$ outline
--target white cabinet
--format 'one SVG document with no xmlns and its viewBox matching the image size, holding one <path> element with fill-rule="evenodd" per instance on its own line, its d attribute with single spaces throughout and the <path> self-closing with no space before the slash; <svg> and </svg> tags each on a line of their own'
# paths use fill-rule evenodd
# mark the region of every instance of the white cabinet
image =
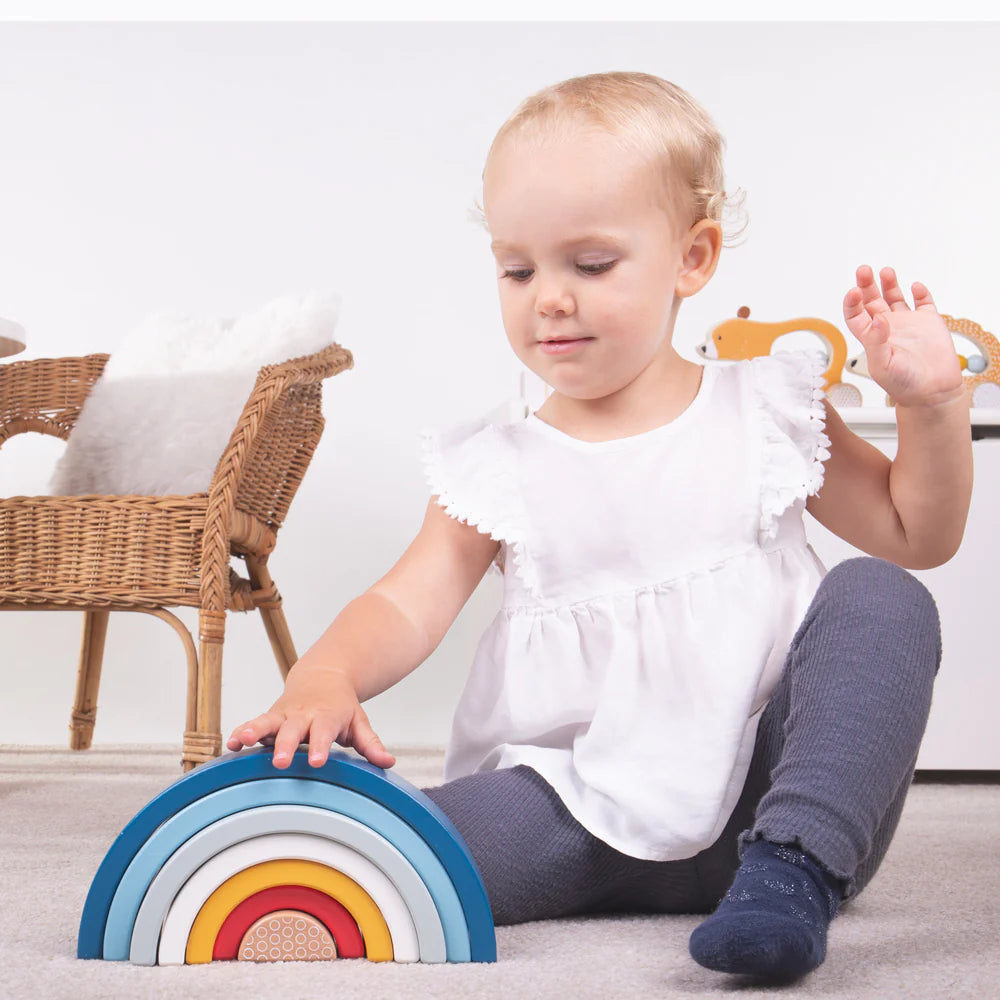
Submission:
<svg viewBox="0 0 1000 1000">
<path fill-rule="evenodd" d="M 973 410 L 975 481 L 970 515 L 962 547 L 950 562 L 936 569 L 913 572 L 927 586 L 937 602 L 942 622 L 943 659 L 935 688 L 930 718 L 917 766 L 925 770 L 1000 770 L 1000 649 L 991 622 L 1000 617 L 1000 531 L 997 524 L 1000 503 L 1000 412 Z M 897 446 L 892 410 L 860 408 L 854 412 L 845 408 L 839 412 L 856 431 L 892 457 Z M 845 558 L 862 554 L 807 516 L 807 534 L 817 554 L 828 568 Z"/>
</svg>

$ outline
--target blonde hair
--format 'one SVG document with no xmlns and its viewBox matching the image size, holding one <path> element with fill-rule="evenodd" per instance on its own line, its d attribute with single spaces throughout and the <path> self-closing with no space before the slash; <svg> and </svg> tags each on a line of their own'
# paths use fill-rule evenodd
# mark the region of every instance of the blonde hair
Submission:
<svg viewBox="0 0 1000 1000">
<path fill-rule="evenodd" d="M 725 240 L 732 243 L 745 229 L 742 210 L 743 196 L 739 191 L 731 199 L 725 191 L 723 161 L 724 139 L 707 112 L 682 88 L 657 76 L 636 72 L 608 72 L 572 78 L 545 88 L 524 100 L 497 132 L 487 156 L 487 165 L 494 150 L 509 136 L 532 137 L 539 125 L 547 130 L 579 127 L 581 121 L 617 138 L 623 148 L 640 153 L 656 165 L 670 197 L 689 215 L 688 226 L 707 218 L 731 229 L 729 216 L 736 215 L 736 227 Z"/>
</svg>

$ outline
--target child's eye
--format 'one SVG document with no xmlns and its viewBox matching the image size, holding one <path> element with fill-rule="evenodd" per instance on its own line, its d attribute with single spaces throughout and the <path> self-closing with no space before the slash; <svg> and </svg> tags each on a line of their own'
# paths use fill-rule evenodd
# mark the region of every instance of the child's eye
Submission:
<svg viewBox="0 0 1000 1000">
<path fill-rule="evenodd" d="M 597 275 L 605 273 L 615 266 L 617 261 L 613 260 L 590 263 L 581 263 L 577 264 L 577 269 L 582 273 L 588 275 Z"/>
<path fill-rule="evenodd" d="M 504 269 L 500 277 L 511 279 L 517 282 L 525 282 L 529 280 L 533 274 L 533 270 L 526 268 L 512 268 L 508 269 Z"/>
</svg>

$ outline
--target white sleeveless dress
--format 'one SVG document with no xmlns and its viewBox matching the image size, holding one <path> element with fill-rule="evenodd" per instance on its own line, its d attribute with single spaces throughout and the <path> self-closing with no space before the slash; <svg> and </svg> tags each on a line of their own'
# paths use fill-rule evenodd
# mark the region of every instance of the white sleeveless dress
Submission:
<svg viewBox="0 0 1000 1000">
<path fill-rule="evenodd" d="M 802 354 L 781 354 L 746 362 L 707 365 L 697 397 L 675 421 L 634 437 L 590 444 L 568 436 L 535 417 L 505 425 L 467 425 L 427 440 L 427 474 L 433 493 L 448 513 L 502 542 L 497 562 L 505 577 L 503 606 L 481 640 L 455 718 L 444 771 L 447 780 L 482 770 L 528 764 L 551 784 L 574 817 L 593 834 L 624 854 L 655 861 L 688 858 L 717 840 L 742 792 L 760 715 L 779 678 L 789 645 L 825 571 L 804 538 L 804 499 L 820 489 L 829 441 L 824 433 L 822 363 Z"/>
</svg>

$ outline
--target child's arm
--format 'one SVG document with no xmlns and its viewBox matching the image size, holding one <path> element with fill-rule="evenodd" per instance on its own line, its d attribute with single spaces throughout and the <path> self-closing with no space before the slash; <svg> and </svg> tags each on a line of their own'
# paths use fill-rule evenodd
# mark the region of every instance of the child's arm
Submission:
<svg viewBox="0 0 1000 1000">
<path fill-rule="evenodd" d="M 420 532 L 394 567 L 365 593 L 348 604 L 320 638 L 291 668 L 282 694 L 267 712 L 235 729 L 226 744 L 233 751 L 273 737 L 275 767 L 286 768 L 299 744 L 308 740 L 310 765 L 322 766 L 333 742 L 352 747 L 378 767 L 389 767 L 395 762 L 374 732 L 360 703 L 392 686 L 423 662 L 434 650 L 485 573 L 499 549 L 499 543 L 465 523 L 452 519 L 432 498 Z"/>
<path fill-rule="evenodd" d="M 832 443 L 820 494 L 809 498 L 806 508 L 829 529 L 862 550 L 908 568 L 928 568 L 947 562 L 957 551 L 964 532 L 972 491 L 972 453 L 968 398 L 951 336 L 926 287 L 916 282 L 912 287 L 915 309 L 909 309 L 891 267 L 880 271 L 881 293 L 870 268 L 863 266 L 857 270 L 857 284 L 844 298 L 844 312 L 848 327 L 865 348 L 870 375 L 895 400 L 899 447 L 893 461 L 850 431 L 834 408 L 828 404 L 826 429 Z"/>
</svg>

